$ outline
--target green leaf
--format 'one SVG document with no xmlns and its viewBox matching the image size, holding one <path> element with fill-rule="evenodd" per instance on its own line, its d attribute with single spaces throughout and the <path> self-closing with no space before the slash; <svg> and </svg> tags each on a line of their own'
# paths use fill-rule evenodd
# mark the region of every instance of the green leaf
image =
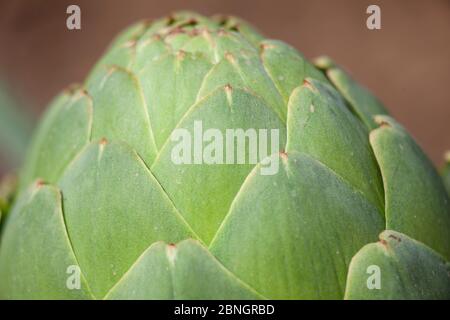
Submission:
<svg viewBox="0 0 450 320">
<path fill-rule="evenodd" d="M 218 88 L 230 85 L 234 88 L 239 88 L 251 91 L 256 95 L 262 98 L 265 102 L 280 118 L 284 123 L 286 120 L 287 109 L 282 97 L 269 76 L 266 72 L 261 62 L 257 53 L 244 51 L 239 54 L 235 54 L 228 52 L 224 53 L 224 57 L 215 65 L 205 78 L 197 99 L 201 99 L 210 94 Z"/>
<path fill-rule="evenodd" d="M 201 31 L 190 37 L 190 39 L 184 43 L 181 49 L 182 51 L 187 52 L 193 54 L 198 54 L 202 55 L 206 58 L 212 63 L 217 63 L 219 59 L 219 56 L 216 43 L 218 36 L 215 32 L 205 29 Z"/>
<path fill-rule="evenodd" d="M 380 242 L 368 244 L 357 253 L 350 264 L 345 299 L 412 299 L 416 300 L 431 299 L 441 299 L 446 300 L 450 299 L 450 266 L 443 258 L 430 248 L 399 232 L 388 230 L 380 234 Z"/>
<path fill-rule="evenodd" d="M 276 86 L 283 97 L 286 105 L 292 92 L 292 91 L 303 83 L 304 79 L 308 77 L 328 82 L 325 76 L 302 56 L 297 50 L 281 41 L 273 40 L 266 40 L 261 42 L 260 46 L 261 54 L 261 58 L 265 68 Z"/>
<path fill-rule="evenodd" d="M 208 29 L 217 30 L 217 24 L 209 18 L 195 12 L 187 10 L 182 10 L 180 11 L 174 12 L 165 18 L 167 28 L 169 31 L 174 28 L 182 28 L 189 31 L 197 27 L 203 27 Z M 166 28 L 161 28 L 162 32 L 166 31 Z"/>
<path fill-rule="evenodd" d="M 430 161 L 408 133 L 396 122 L 388 116 L 380 116 L 375 119 L 381 127 L 372 131 L 370 135 L 370 141 L 381 170 L 384 184 L 385 196 L 385 206 L 386 228 L 399 231 L 431 247 L 448 259 L 450 259 L 450 239 L 449 235 L 450 225 L 450 201 L 441 178 Z"/>
<path fill-rule="evenodd" d="M 149 37 L 144 37 L 140 38 L 136 45 L 135 49 L 136 53 L 133 62 L 129 67 L 135 74 L 139 74 L 148 64 L 151 64 L 160 57 L 169 54 L 171 51 L 170 47 L 168 46 L 160 36 L 153 36 Z"/>
<path fill-rule="evenodd" d="M 337 89 L 345 98 L 348 101 L 356 115 L 362 120 L 369 129 L 375 129 L 377 126 L 373 117 L 380 114 L 387 115 L 388 113 L 382 103 L 365 88 L 360 85 L 355 81 L 345 72 L 334 64 L 328 57 L 321 57 L 316 60 L 316 66 L 324 70 L 329 79 Z"/>
<path fill-rule="evenodd" d="M 106 71 L 108 67 L 113 66 L 125 69 L 129 69 L 135 62 L 136 56 L 136 44 L 133 42 L 129 43 L 125 43 L 120 46 L 110 50 L 99 60 L 90 73 L 85 82 L 87 88 L 97 85 L 100 81 L 101 77 L 104 77 Z"/>
<path fill-rule="evenodd" d="M 98 143 L 91 143 L 66 171 L 59 184 L 63 194 L 64 211 L 68 229 L 77 257 L 95 296 L 100 299 L 124 273 L 144 250 L 152 243 L 160 240 L 172 242 L 195 236 L 175 208 L 151 173 L 134 151 L 124 144 L 102 141 Z"/>
<path fill-rule="evenodd" d="M 54 99 L 49 108 L 35 134 L 25 165 L 21 179 L 20 191 L 27 187 L 29 183 L 38 178 L 42 179 L 49 183 L 55 183 L 60 176 L 67 165 L 89 141 L 91 133 L 93 107 L 91 98 L 82 89 L 67 90 Z"/>
<path fill-rule="evenodd" d="M 216 32 L 205 29 L 194 34 L 182 47 L 181 50 L 193 53 L 201 53 L 211 61 L 212 63 L 217 64 L 220 60 L 224 58 L 225 54 L 232 54 L 238 56 L 241 54 L 252 54 L 256 56 L 258 53 L 255 47 L 239 34 L 226 30 L 221 30 Z"/>
<path fill-rule="evenodd" d="M 340 95 L 329 85 L 319 81 L 308 78 L 306 82 L 292 93 L 288 107 L 288 138 L 287 149 L 288 153 L 292 150 L 306 153 L 319 160 L 352 185 L 355 189 L 363 194 L 373 204 L 378 208 L 380 215 L 384 217 L 384 194 L 382 182 L 378 167 L 369 142 L 367 131 L 358 120 L 347 108 Z"/>
<path fill-rule="evenodd" d="M 210 246 L 211 253 L 233 273 L 267 298 L 274 299 L 338 299 L 343 297 L 348 266 L 352 257 L 364 244 L 375 240 L 384 225 L 383 221 L 375 207 L 332 171 L 318 161 L 305 154 L 292 152 L 288 154 L 274 155 L 281 162 L 279 172 L 275 175 L 260 175 L 258 167 L 250 174 L 235 199 L 225 220 Z"/>
<path fill-rule="evenodd" d="M 255 46 L 257 47 L 264 38 L 255 28 L 248 23 L 241 19 L 237 17 L 233 16 L 226 16 L 222 17 L 218 16 L 217 17 L 213 17 L 213 19 L 219 21 L 219 25 L 226 29 L 231 30 L 242 35 L 244 37 Z"/>
<path fill-rule="evenodd" d="M 263 101 L 252 94 L 243 90 L 227 87 L 218 89 L 195 105 L 181 121 L 177 128 L 186 130 L 190 138 L 189 155 L 190 164 L 183 163 L 179 164 L 173 161 L 173 154 L 180 144 L 186 143 L 186 140 L 169 139 L 160 152 L 160 155 L 152 167 L 152 171 L 160 182 L 184 217 L 205 243 L 209 243 L 225 215 L 234 197 L 244 180 L 255 164 L 267 156 L 266 154 L 251 163 L 251 155 L 256 156 L 261 155 L 259 148 L 267 147 L 268 154 L 279 151 L 285 144 L 286 135 L 284 125 L 279 118 Z M 245 132 L 249 130 L 259 135 L 261 129 L 266 130 L 265 137 L 269 136 L 266 145 L 259 137 L 254 151 L 250 151 L 251 145 L 248 138 L 244 140 L 245 145 L 241 145 L 236 138 L 227 139 L 227 130 L 241 129 Z M 205 163 L 203 156 L 208 146 L 220 140 L 222 145 L 217 152 L 220 162 L 214 163 Z M 203 141 L 204 133 L 211 128 L 216 131 L 221 137 Z M 237 162 L 238 151 L 244 152 L 245 160 L 242 164 Z M 234 155 L 231 163 L 227 164 L 226 155 Z M 278 137 L 271 138 L 273 128 L 278 131 Z M 200 125 L 203 132 L 196 136 L 200 130 L 196 130 Z M 203 151 L 196 151 L 199 144 Z M 196 165 L 196 156 L 200 158 Z M 274 139 L 277 145 L 272 146 Z M 227 145 L 231 151 L 227 153 Z"/>
<path fill-rule="evenodd" d="M 134 74 L 124 69 L 116 67 L 104 68 L 92 86 L 88 88 L 94 103 L 94 117 L 92 131 L 92 140 L 100 139 L 104 137 L 114 140 L 121 140 L 125 141 L 133 147 L 144 160 L 148 164 L 152 163 L 155 157 L 157 152 L 151 124 L 147 109 L 142 92 L 142 88 L 138 80 Z"/>
<path fill-rule="evenodd" d="M 148 111 L 153 127 L 156 143 L 159 149 L 160 149 L 182 117 L 195 102 L 204 77 L 211 68 L 211 64 L 205 59 L 200 56 L 182 52 L 176 54 L 168 54 L 148 64 L 138 75 L 143 87 L 143 91 L 147 104 Z"/>
<path fill-rule="evenodd" d="M 191 299 L 195 300 L 210 299 L 238 299 L 245 300 L 262 298 L 259 294 L 238 279 L 221 265 L 198 241 L 186 240 L 176 245 L 172 244 L 168 245 L 158 242 L 150 246 L 139 258 L 132 267 L 108 294 L 106 299 Z"/>
<path fill-rule="evenodd" d="M 71 246 L 65 227 L 61 204 L 61 196 L 59 190 L 52 186 L 45 186 L 38 182 L 31 187 L 24 193 L 7 220 L 7 227 L 2 236 L 0 251 L 0 298 L 5 299 L 88 299 L 92 298 L 83 274 L 80 275 L 80 289 L 70 289 L 67 285 L 71 275 L 69 268 L 80 268 Z"/>
<path fill-rule="evenodd" d="M 175 31 L 172 33 L 168 33 L 164 38 L 164 42 L 168 44 L 172 49 L 173 52 L 176 52 L 180 50 L 191 38 L 190 34 L 189 36 L 184 30 L 182 31 Z"/>
</svg>

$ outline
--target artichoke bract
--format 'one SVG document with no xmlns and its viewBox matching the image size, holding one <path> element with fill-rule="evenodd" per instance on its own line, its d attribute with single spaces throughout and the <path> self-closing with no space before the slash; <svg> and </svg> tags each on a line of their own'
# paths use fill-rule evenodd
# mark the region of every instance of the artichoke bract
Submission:
<svg viewBox="0 0 450 320">
<path fill-rule="evenodd" d="M 409 299 L 450 299 L 450 202 L 443 181 L 428 158 L 406 130 L 389 115 L 381 103 L 328 58 L 320 58 L 311 64 L 294 48 L 281 41 L 266 39 L 245 22 L 233 17 L 205 17 L 191 12 L 181 12 L 153 22 L 140 22 L 123 32 L 96 65 L 83 85 L 70 87 L 54 100 L 36 132 L 22 173 L 17 197 L 3 224 L 0 248 L 0 298 L 12 299 Z M 174 161 L 174 152 L 187 157 L 192 150 L 192 163 Z M 191 143 L 184 149 L 173 134 L 176 130 Z M 271 174 L 261 174 L 267 164 L 279 164 Z M 245 132 L 244 139 L 227 135 L 226 130 Z M 258 139 L 255 159 L 253 138 L 267 134 L 268 139 Z M 232 162 L 240 154 L 245 161 Z"/>
</svg>

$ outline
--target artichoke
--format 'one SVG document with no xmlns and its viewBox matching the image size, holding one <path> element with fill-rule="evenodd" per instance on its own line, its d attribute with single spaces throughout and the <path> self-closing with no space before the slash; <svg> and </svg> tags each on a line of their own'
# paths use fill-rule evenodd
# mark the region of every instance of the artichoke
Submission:
<svg viewBox="0 0 450 320">
<path fill-rule="evenodd" d="M 450 202 L 443 181 L 430 161 L 406 130 L 390 116 L 380 102 L 328 58 L 320 58 L 311 64 L 295 49 L 280 41 L 266 39 L 245 22 L 233 17 L 205 17 L 191 12 L 182 12 L 150 23 L 145 21 L 132 26 L 120 35 L 93 69 L 83 85 L 70 87 L 54 100 L 36 132 L 22 172 L 16 198 L 3 224 L 0 247 L 0 297 L 6 299 L 411 299 L 450 299 Z M 226 136 L 227 129 L 239 129 L 248 134 L 244 142 L 250 142 L 251 132 L 277 132 L 266 145 L 259 140 L 257 160 L 249 143 L 241 144 L 244 163 L 219 162 L 226 146 L 211 148 L 212 141 Z M 173 154 L 180 144 L 172 135 L 178 128 L 194 137 L 197 124 L 213 135 L 193 144 L 213 158 L 213 162 L 174 163 Z M 279 163 L 278 170 L 272 174 L 262 174 L 270 163 Z M 226 147 L 241 143 L 234 138 Z"/>
</svg>

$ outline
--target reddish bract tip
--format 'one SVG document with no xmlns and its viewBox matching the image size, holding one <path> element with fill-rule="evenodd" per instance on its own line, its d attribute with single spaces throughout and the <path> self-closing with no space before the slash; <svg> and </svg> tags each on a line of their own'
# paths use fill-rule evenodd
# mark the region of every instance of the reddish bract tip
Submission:
<svg viewBox="0 0 450 320">
<path fill-rule="evenodd" d="M 307 88 L 312 89 L 312 85 L 309 81 L 305 79 L 303 82 L 303 86 L 305 87 L 309 87 Z"/>
<path fill-rule="evenodd" d="M 143 23 L 144 29 L 148 29 L 146 28 L 150 27 L 154 20 L 150 18 L 147 18 L 143 20 Z"/>
<path fill-rule="evenodd" d="M 99 145 L 103 145 L 103 146 L 107 144 L 108 142 L 109 141 L 105 138 L 102 138 L 99 143 L 101 144 Z"/>
<path fill-rule="evenodd" d="M 218 24 L 222 26 L 227 24 L 227 23 L 230 18 L 229 16 L 225 15 L 220 15 L 216 17 L 216 19 L 218 22 Z"/>
<path fill-rule="evenodd" d="M 260 45 L 260 49 L 261 51 L 265 51 L 267 49 L 271 49 L 275 47 L 271 44 L 265 43 L 261 43 Z"/>
<path fill-rule="evenodd" d="M 239 24 L 236 24 L 232 26 L 229 28 L 231 31 L 239 32 L 239 28 L 240 28 Z"/>
<path fill-rule="evenodd" d="M 38 179 L 36 182 L 36 187 L 39 188 L 43 187 L 45 184 L 45 183 L 42 179 Z"/>
<path fill-rule="evenodd" d="M 182 50 L 179 50 L 177 53 L 177 58 L 181 60 L 185 58 L 186 54 L 186 52 Z"/>
<path fill-rule="evenodd" d="M 169 14 L 171 15 L 167 16 L 166 21 L 166 25 L 169 26 L 173 24 L 173 22 L 174 24 L 176 20 L 174 16 L 172 15 L 174 14 Z"/>
<path fill-rule="evenodd" d="M 400 238 L 396 236 L 391 234 L 390 236 L 389 234 L 389 238 L 391 238 L 399 242 L 401 242 L 401 238 Z"/>
<path fill-rule="evenodd" d="M 233 62 L 234 62 L 234 58 L 233 54 L 232 54 L 229 52 L 225 52 L 224 56 L 228 61 Z"/>
<path fill-rule="evenodd" d="M 191 30 L 188 33 L 189 35 L 193 37 L 196 36 L 200 35 L 204 30 L 205 29 L 196 28 Z"/>
<path fill-rule="evenodd" d="M 80 87 L 78 84 L 73 84 L 69 86 L 64 90 L 64 93 L 67 95 L 74 95 L 76 92 Z"/>
<path fill-rule="evenodd" d="M 283 150 L 279 152 L 281 158 L 285 160 L 289 159 L 288 158 L 288 154 Z"/>
<path fill-rule="evenodd" d="M 381 116 L 377 116 L 379 115 L 373 117 L 374 121 L 378 124 L 380 128 L 387 127 L 391 127 L 391 124 L 387 121 Z"/>
<path fill-rule="evenodd" d="M 168 32 L 168 35 L 174 35 L 182 33 L 185 33 L 185 31 L 182 27 L 178 26 L 176 27 L 175 27 Z"/>
<path fill-rule="evenodd" d="M 390 127 L 390 124 L 387 122 L 383 120 L 381 121 L 379 121 L 380 128 L 381 127 Z"/>
<path fill-rule="evenodd" d="M 217 33 L 219 36 L 224 36 L 228 34 L 227 30 L 223 29 L 225 28 L 220 28 Z"/>
<path fill-rule="evenodd" d="M 176 245 L 173 243 L 169 243 L 168 246 L 170 248 L 176 248 Z"/>
<path fill-rule="evenodd" d="M 193 18 L 191 18 L 184 24 L 182 25 L 190 26 L 194 26 L 198 24 L 198 23 L 197 19 Z"/>
<path fill-rule="evenodd" d="M 232 87 L 230 84 L 226 84 L 224 88 L 225 88 L 225 91 L 230 92 L 231 92 L 233 88 Z"/>
<path fill-rule="evenodd" d="M 379 240 L 379 241 L 382 245 L 387 246 L 388 244 L 386 240 L 382 239 Z"/>
<path fill-rule="evenodd" d="M 130 48 L 136 45 L 136 43 L 137 43 L 135 39 L 131 39 L 133 40 L 130 40 L 124 43 L 123 46 L 125 48 Z"/>
</svg>

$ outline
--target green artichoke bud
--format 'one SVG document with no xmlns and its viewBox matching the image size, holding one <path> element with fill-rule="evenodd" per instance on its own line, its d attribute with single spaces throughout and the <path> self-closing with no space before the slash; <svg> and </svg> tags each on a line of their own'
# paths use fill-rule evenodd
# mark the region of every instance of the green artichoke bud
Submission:
<svg viewBox="0 0 450 320">
<path fill-rule="evenodd" d="M 22 173 L 18 196 L 4 226 L 0 247 L 0 298 L 161 299 L 360 299 L 390 298 L 450 299 L 450 200 L 441 178 L 422 150 L 404 128 L 388 115 L 381 103 L 328 58 L 320 58 L 314 66 L 292 47 L 280 41 L 266 39 L 243 21 L 226 17 L 207 18 L 193 13 L 180 13 L 151 23 L 143 22 L 132 26 L 119 36 L 82 85 L 68 89 L 54 100 L 36 133 Z M 229 128 L 246 133 L 244 141 L 227 136 Z M 189 148 L 180 148 L 180 140 L 174 139 L 174 132 L 180 133 Z M 280 164 L 272 174 L 262 174 L 269 164 Z M 172 155 L 177 152 L 189 160 L 177 164 Z M 252 138 L 264 136 L 268 139 L 257 139 L 256 157 Z M 237 161 L 239 152 L 245 161 Z M 230 149 L 237 151 L 228 158 Z"/>
</svg>

